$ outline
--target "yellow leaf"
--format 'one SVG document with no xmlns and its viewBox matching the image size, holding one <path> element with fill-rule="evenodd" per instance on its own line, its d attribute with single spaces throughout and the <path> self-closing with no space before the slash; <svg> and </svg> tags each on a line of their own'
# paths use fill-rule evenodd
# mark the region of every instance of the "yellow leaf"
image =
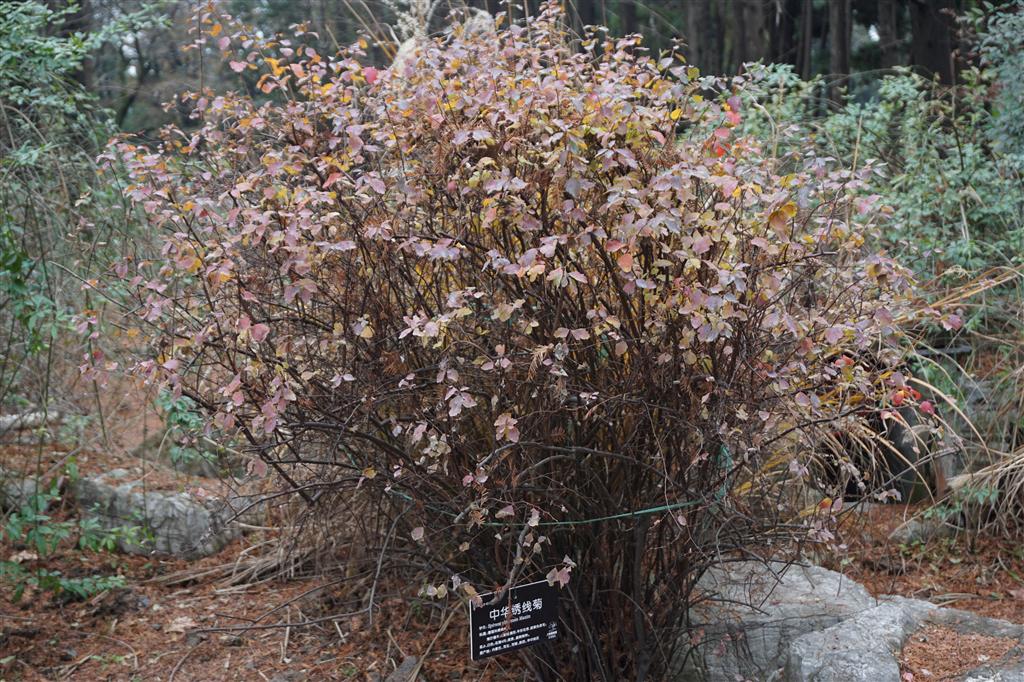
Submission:
<svg viewBox="0 0 1024 682">
<path fill-rule="evenodd" d="M 268 57 L 265 61 L 270 65 L 274 76 L 279 76 L 284 73 L 285 69 L 278 64 L 280 60 L 273 58 Z"/>
<path fill-rule="evenodd" d="M 676 121 L 681 117 L 683 112 L 681 108 L 675 108 L 670 114 L 671 120 Z"/>
<path fill-rule="evenodd" d="M 221 33 L 223 28 L 220 23 L 216 23 L 210 30 L 210 35 L 213 37 L 217 37 Z"/>
</svg>

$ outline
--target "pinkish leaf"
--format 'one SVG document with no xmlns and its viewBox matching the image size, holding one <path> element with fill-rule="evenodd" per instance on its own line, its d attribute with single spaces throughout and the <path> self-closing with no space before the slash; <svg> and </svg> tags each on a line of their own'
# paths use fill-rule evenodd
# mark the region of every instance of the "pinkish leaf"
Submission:
<svg viewBox="0 0 1024 682">
<path fill-rule="evenodd" d="M 268 472 L 268 467 L 266 463 L 262 458 L 257 457 L 250 460 L 249 465 L 249 473 L 258 478 L 264 478 Z"/>
<path fill-rule="evenodd" d="M 262 342 L 268 335 L 270 330 L 269 326 L 263 323 L 258 323 L 260 324 L 253 325 L 250 332 L 253 340 L 258 343 Z"/>
<path fill-rule="evenodd" d="M 512 416 L 508 411 L 500 415 L 494 422 L 497 440 L 506 440 L 513 443 L 519 442 L 520 434 L 517 428 L 518 420 Z"/>
<path fill-rule="evenodd" d="M 952 331 L 959 330 L 962 326 L 963 322 L 960 316 L 955 314 L 951 314 L 940 319 L 942 327 L 947 331 Z"/>
<path fill-rule="evenodd" d="M 692 248 L 695 254 L 701 255 L 707 252 L 711 249 L 713 242 L 709 236 L 701 235 L 695 239 L 694 239 Z"/>
</svg>

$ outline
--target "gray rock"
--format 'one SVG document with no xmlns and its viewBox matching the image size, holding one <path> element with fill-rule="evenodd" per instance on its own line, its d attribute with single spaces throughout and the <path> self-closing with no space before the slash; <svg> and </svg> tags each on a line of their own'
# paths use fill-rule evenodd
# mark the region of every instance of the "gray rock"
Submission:
<svg viewBox="0 0 1024 682">
<path fill-rule="evenodd" d="M 824 630 L 808 633 L 795 639 L 790 646 L 784 679 L 788 681 L 851 682 L 862 680 L 873 682 L 898 682 L 900 674 L 896 656 L 901 649 L 908 634 L 919 620 L 919 611 L 937 609 L 934 605 L 908 600 L 882 604 Z"/>
<path fill-rule="evenodd" d="M 270 682 L 304 682 L 310 678 L 305 671 L 287 671 L 277 673 L 270 678 Z"/>
<path fill-rule="evenodd" d="M 76 481 L 72 486 L 83 515 L 97 517 L 105 528 L 134 527 L 141 528 L 143 532 L 136 537 L 129 535 L 117 539 L 120 551 L 138 554 L 160 553 L 186 557 L 206 556 L 217 552 L 239 535 L 239 528 L 227 522 L 233 515 L 222 502 L 203 502 L 183 493 L 157 492 L 136 492 L 131 483 L 114 486 L 98 478 L 86 478 Z"/>
<path fill-rule="evenodd" d="M 830 628 L 801 636 L 791 643 L 784 679 L 791 682 L 899 682 L 898 656 L 903 647 L 914 632 L 928 625 L 939 625 L 964 633 L 973 633 L 1016 640 L 1019 647 L 1002 660 L 986 662 L 967 675 L 965 680 L 1024 680 L 1024 662 L 1021 658 L 1020 644 L 1024 642 L 1024 626 L 988 618 L 960 610 L 940 608 L 926 602 L 898 597 L 887 597 L 884 603 Z"/>
<path fill-rule="evenodd" d="M 886 419 L 885 435 L 890 445 L 882 447 L 882 455 L 889 475 L 893 476 L 892 485 L 900 494 L 904 501 L 929 499 L 933 493 L 941 493 L 940 480 L 947 482 L 964 471 L 963 443 L 957 435 L 938 427 L 929 420 L 915 407 L 905 407 L 898 410 L 899 419 Z"/>
<path fill-rule="evenodd" d="M 49 412 L 38 411 L 21 414 L 5 415 L 0 415 L 0 433 L 6 432 L 12 430 L 26 430 L 35 429 L 51 425 L 60 423 L 62 419 L 62 415 L 57 412 Z"/>
<path fill-rule="evenodd" d="M 819 567 L 791 566 L 778 582 L 776 572 L 786 567 L 779 565 L 766 566 L 755 562 L 743 562 L 709 570 L 698 583 L 698 589 L 710 600 L 694 607 L 691 612 L 694 630 L 703 631 L 703 636 L 685 665 L 677 667 L 681 679 L 702 679 L 711 682 L 734 682 L 738 680 L 779 680 L 788 657 L 790 643 L 803 634 L 827 628 L 849 617 L 875 606 L 876 602 L 863 587 L 839 574 Z"/>
<path fill-rule="evenodd" d="M 992 669 L 988 666 L 971 671 L 964 678 L 963 682 L 1019 682 L 1024 679 L 1024 663 L 1008 663 L 1006 666 L 998 670 Z"/>
<path fill-rule="evenodd" d="M 17 509 L 26 503 L 29 499 L 37 494 L 39 490 L 39 481 L 34 477 L 0 468 L 0 509 L 11 511 Z"/>
<path fill-rule="evenodd" d="M 784 682 L 900 682 L 899 654 L 911 635 L 927 625 L 940 625 L 961 632 L 1015 640 L 1018 646 L 1001 660 L 986 661 L 963 679 L 973 682 L 1006 682 L 1024 680 L 1024 626 L 953 609 L 940 608 L 927 602 L 899 597 L 872 598 L 863 587 L 837 573 L 819 568 L 791 567 L 777 584 L 771 566 L 748 562 L 712 570 L 697 583 L 700 590 L 717 600 L 693 607 L 691 617 L 705 633 L 691 658 L 695 661 L 675 673 L 673 680 Z"/>
<path fill-rule="evenodd" d="M 898 527 L 888 537 L 893 541 L 900 544 L 912 544 L 916 542 L 925 542 L 955 535 L 957 528 L 940 518 L 913 518 Z"/>
<path fill-rule="evenodd" d="M 413 682 L 412 677 L 417 668 L 418 660 L 416 656 L 406 656 L 396 670 L 386 678 L 385 682 Z"/>
</svg>

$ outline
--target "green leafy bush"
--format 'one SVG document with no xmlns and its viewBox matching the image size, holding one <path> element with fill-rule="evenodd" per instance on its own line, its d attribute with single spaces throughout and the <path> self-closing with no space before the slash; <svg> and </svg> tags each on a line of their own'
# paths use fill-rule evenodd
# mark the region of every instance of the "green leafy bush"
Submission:
<svg viewBox="0 0 1024 682">
<path fill-rule="evenodd" d="M 0 348 L 0 411 L 52 410 L 57 401 L 68 401 L 72 382 L 81 382 L 76 359 L 84 355 L 107 371 L 110 367 L 98 345 L 101 313 L 90 309 L 80 329 L 73 325 L 73 315 L 96 302 L 82 284 L 107 268 L 126 242 L 121 236 L 130 231 L 123 202 L 113 184 L 97 182 L 95 159 L 114 129 L 78 80 L 83 63 L 93 49 L 120 29 L 117 21 L 92 34 L 69 33 L 63 24 L 75 7 L 55 10 L 40 2 L 6 3 L 0 13 Z M 47 488 L 5 517 L 0 537 L 7 544 L 26 548 L 44 561 L 63 544 L 75 543 L 79 548 L 94 551 L 111 549 L 116 537 L 89 520 L 56 520 L 49 512 L 61 499 L 57 488 Z M 0 562 L 0 574 L 13 581 L 18 595 L 27 584 L 80 598 L 122 582 L 120 577 L 70 577 L 39 567 L 31 569 L 11 561 Z M 128 240 L 136 249 L 140 242 Z"/>
<path fill-rule="evenodd" d="M 551 5 L 531 25 L 471 36 L 458 30 L 387 72 L 365 65 L 358 44 L 331 60 L 302 45 L 268 46 L 247 33 L 225 31 L 221 43 L 235 72 L 258 71 L 262 101 L 235 93 L 205 93 L 197 100 L 202 127 L 191 134 L 169 129 L 158 151 L 125 140 L 108 154 L 132 173 L 126 193 L 164 234 L 161 260 L 123 264 L 119 275 L 136 291 L 138 316 L 154 329 L 160 354 L 142 361 L 135 370 L 197 404 L 215 427 L 247 439 L 257 473 L 273 468 L 322 519 L 344 519 L 346 531 L 400 564 L 416 555 L 428 596 L 477 600 L 482 592 L 544 577 L 564 589 L 566 644 L 531 649 L 533 669 L 543 678 L 638 679 L 666 670 L 678 652 L 694 583 L 706 567 L 753 550 L 764 556 L 808 542 L 830 542 L 831 499 L 804 511 L 794 503 L 823 434 L 908 394 L 891 365 L 899 360 L 910 280 L 898 262 L 864 247 L 886 218 L 867 189 L 874 167 L 847 168 L 812 154 L 780 163 L 755 138 L 739 134 L 739 101 L 722 106 L 701 99 L 693 70 L 672 60 L 646 57 L 633 38 L 573 52 Z"/>
<path fill-rule="evenodd" d="M 1015 167 L 1018 174 L 1024 173 L 1024 121 L 1020 115 L 1024 102 L 1024 86 L 1019 75 L 1024 72 L 1024 2 L 1017 0 L 997 10 L 988 4 L 976 9 L 967 16 L 964 23 L 972 31 L 982 69 L 978 77 L 995 91 L 990 97 L 991 123 L 986 126 L 993 146 L 1006 156 Z"/>
<path fill-rule="evenodd" d="M 876 96 L 864 101 L 851 98 L 840 110 L 822 115 L 819 80 L 802 82 L 786 64 L 760 68 L 757 81 L 746 86 L 740 94 L 750 114 L 744 121 L 745 130 L 763 137 L 781 152 L 803 152 L 832 156 L 851 166 L 871 162 L 877 171 L 865 179 L 867 191 L 878 195 L 894 212 L 881 236 L 885 245 L 913 260 L 919 274 L 931 278 L 954 266 L 971 270 L 994 266 L 1019 265 L 1024 248 L 1024 183 L 1020 155 L 1008 152 L 1017 141 L 1004 116 L 993 116 L 990 91 L 996 71 L 972 69 L 963 71 L 963 84 L 956 88 L 942 87 L 907 71 L 881 79 Z"/>
</svg>

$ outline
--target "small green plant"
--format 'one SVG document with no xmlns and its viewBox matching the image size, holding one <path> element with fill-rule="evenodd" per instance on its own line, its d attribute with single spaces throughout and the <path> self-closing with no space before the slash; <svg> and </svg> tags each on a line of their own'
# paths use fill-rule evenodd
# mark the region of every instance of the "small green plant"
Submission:
<svg viewBox="0 0 1024 682">
<path fill-rule="evenodd" d="M 0 540 L 12 546 L 26 548 L 33 560 L 44 559 L 55 554 L 62 543 L 72 542 L 81 550 L 92 552 L 109 552 L 115 550 L 120 539 L 138 542 L 140 531 L 138 526 L 104 527 L 97 518 L 57 520 L 48 511 L 62 499 L 56 481 L 28 496 L 19 508 L 10 513 L 0 530 Z M 29 569 L 16 560 L 0 561 L 0 579 L 14 585 L 13 600 L 20 600 L 27 586 L 72 599 L 84 599 L 104 591 L 124 585 L 124 577 L 117 575 L 110 576 L 94 575 L 78 577 L 65 576 L 59 571 L 42 568 Z M 72 479 L 77 478 L 77 468 L 72 458 L 64 471 Z"/>
<path fill-rule="evenodd" d="M 928 509 L 924 513 L 925 519 L 946 519 L 956 517 L 968 509 L 993 508 L 999 501 L 999 490 L 995 485 L 967 485 L 959 489 L 947 500 Z"/>
<path fill-rule="evenodd" d="M 115 665 L 123 665 L 127 662 L 128 658 L 127 656 L 120 654 L 99 654 L 97 655 L 92 655 L 90 658 L 105 667 L 112 664 Z"/>
<path fill-rule="evenodd" d="M 165 424 L 167 429 L 167 439 L 170 443 L 169 456 L 172 463 L 176 465 L 188 464 L 203 460 L 210 462 L 215 461 L 215 455 L 193 446 L 205 425 L 195 402 L 186 396 L 175 397 L 170 391 L 161 390 L 156 399 L 157 406 L 163 411 Z"/>
</svg>

